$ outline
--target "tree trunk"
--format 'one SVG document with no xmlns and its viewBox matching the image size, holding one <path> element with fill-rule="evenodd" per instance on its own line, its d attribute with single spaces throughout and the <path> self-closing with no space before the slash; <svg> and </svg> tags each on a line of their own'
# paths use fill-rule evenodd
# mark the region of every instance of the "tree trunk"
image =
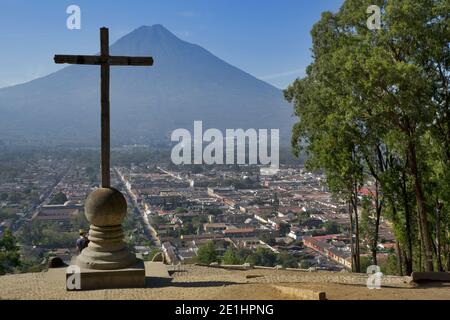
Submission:
<svg viewBox="0 0 450 320">
<path fill-rule="evenodd" d="M 433 272 L 433 252 L 431 240 L 428 228 L 428 224 L 426 204 L 422 187 L 422 183 L 420 175 L 418 171 L 416 149 L 414 143 L 409 140 L 408 147 L 409 164 L 414 183 L 414 187 L 416 198 L 418 215 L 419 223 L 421 231 L 421 243 L 422 241 L 425 257 L 425 272 Z"/>
<path fill-rule="evenodd" d="M 396 248 L 397 266 L 397 271 L 399 276 L 403 276 L 402 259 L 402 255 L 400 245 L 398 241 L 396 241 Z"/>
<path fill-rule="evenodd" d="M 409 207 L 409 203 L 407 191 L 406 179 L 406 175 L 404 171 L 402 171 L 402 191 L 404 204 L 405 216 L 405 223 L 407 246 L 407 254 L 405 257 L 406 273 L 409 277 L 413 271 L 413 244 L 412 239 L 411 216 L 411 212 Z"/>
<path fill-rule="evenodd" d="M 382 208 L 382 204 L 379 200 L 379 187 L 378 180 L 376 180 L 375 183 L 376 188 L 375 193 L 376 214 L 375 228 L 374 233 L 372 247 L 372 260 L 374 265 L 378 265 L 377 260 L 377 251 L 379 232 L 379 227 L 381 215 Z"/>
<path fill-rule="evenodd" d="M 438 201 L 437 200 L 436 211 L 436 253 L 437 261 L 438 271 L 442 272 L 444 269 L 442 264 L 441 253 L 441 231 L 440 227 L 441 223 L 440 212 L 441 214 L 442 204 Z"/>
<path fill-rule="evenodd" d="M 446 268 L 447 272 L 450 272 L 450 246 L 447 240 L 446 243 L 446 258 L 447 264 Z M 446 238 L 449 239 L 450 239 L 450 236 L 449 227 L 447 224 L 446 231 Z"/>
<path fill-rule="evenodd" d="M 355 272 L 359 273 L 361 272 L 360 259 L 360 242 L 359 227 L 358 206 L 358 197 L 357 188 L 354 194 L 353 206 L 354 216 L 355 236 L 355 246 L 354 244 L 355 250 Z"/>
<path fill-rule="evenodd" d="M 352 268 L 352 272 L 356 272 L 355 266 L 356 266 L 355 252 L 354 248 L 353 237 L 353 212 L 351 202 L 352 204 L 352 200 L 349 200 L 348 205 L 348 210 L 350 221 L 350 227 L 349 232 L 350 238 L 351 254 Z"/>
</svg>

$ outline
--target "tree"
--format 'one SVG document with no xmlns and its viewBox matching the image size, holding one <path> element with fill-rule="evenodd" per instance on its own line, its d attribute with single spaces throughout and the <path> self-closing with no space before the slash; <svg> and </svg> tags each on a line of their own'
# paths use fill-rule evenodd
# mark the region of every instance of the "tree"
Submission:
<svg viewBox="0 0 450 320">
<path fill-rule="evenodd" d="M 185 208 L 181 207 L 177 207 L 175 210 L 175 213 L 179 214 L 180 213 L 185 213 L 189 211 Z"/>
<path fill-rule="evenodd" d="M 281 223 L 279 229 L 279 233 L 280 237 L 284 237 L 288 234 L 289 234 L 291 225 L 287 223 Z"/>
<path fill-rule="evenodd" d="M 195 234 L 197 230 L 191 222 L 186 222 L 188 223 L 184 223 L 180 231 L 181 234 L 184 235 L 190 235 Z"/>
<path fill-rule="evenodd" d="M 297 259 L 293 256 L 287 253 L 283 252 L 284 253 L 280 253 L 277 257 L 277 264 L 281 265 L 285 268 L 298 268 L 299 265 Z"/>
<path fill-rule="evenodd" d="M 231 246 L 229 246 L 226 251 L 222 258 L 222 264 L 229 265 L 235 265 L 242 264 L 242 260 L 237 256 L 237 250 L 235 249 Z"/>
<path fill-rule="evenodd" d="M 3 234 L 2 238 L 0 240 L 0 274 L 3 274 L 13 272 L 16 268 L 20 266 L 20 257 L 19 248 L 16 240 L 12 233 L 9 229 L 6 229 Z"/>
<path fill-rule="evenodd" d="M 347 0 L 336 14 L 325 12 L 312 30 L 313 44 L 313 62 L 307 69 L 307 77 L 296 80 L 285 92 L 286 99 L 295 104 L 295 114 L 301 119 L 294 127 L 292 141 L 294 152 L 298 155 L 304 149 L 309 157 L 308 161 L 310 166 L 324 171 L 331 191 L 341 199 L 349 203 L 351 233 L 354 237 L 354 265 L 359 269 L 359 232 L 358 191 L 370 178 L 376 183 L 374 236 L 371 243 L 373 259 L 376 260 L 375 245 L 378 241 L 378 226 L 383 209 L 391 210 L 387 214 L 397 226 L 398 234 L 405 233 L 403 247 L 407 247 L 408 259 L 412 259 L 410 247 L 415 223 L 419 233 L 419 251 L 423 253 L 423 266 L 426 271 L 433 271 L 434 264 L 446 258 L 441 256 L 439 248 L 446 249 L 441 240 L 448 227 L 443 224 L 449 214 L 449 199 L 448 184 L 432 177 L 448 177 L 450 162 L 449 64 L 449 35 L 448 30 L 450 3 L 444 0 L 424 0 L 419 3 L 414 0 L 390 1 L 377 0 L 372 2 L 382 8 L 382 25 L 380 30 L 369 30 L 366 25 L 366 0 Z M 411 197 L 415 200 L 411 207 L 409 201 L 400 201 L 407 191 L 406 198 Z M 402 176 L 407 182 L 406 189 L 401 186 Z M 407 231 L 401 224 L 408 220 Z"/>
<path fill-rule="evenodd" d="M 73 228 L 73 230 L 88 229 L 89 227 L 89 223 L 86 218 L 84 213 L 82 212 L 79 213 L 71 219 L 71 223 Z"/>
<path fill-rule="evenodd" d="M 252 265 L 262 266 L 273 267 L 275 266 L 277 259 L 277 255 L 270 250 L 266 248 L 259 247 L 256 251 L 247 257 L 246 262 L 251 264 Z"/>
<path fill-rule="evenodd" d="M 216 216 L 221 214 L 223 213 L 221 209 L 217 208 L 208 208 L 202 212 L 207 215 L 212 215 Z"/>
<path fill-rule="evenodd" d="M 263 234 L 260 238 L 260 240 L 266 243 L 267 245 L 272 246 L 276 244 L 276 241 L 274 237 L 268 234 Z"/>
<path fill-rule="evenodd" d="M 68 201 L 67 197 L 64 193 L 60 192 L 56 194 L 55 194 L 51 200 L 49 204 L 53 205 L 58 204 L 63 204 Z"/>
<path fill-rule="evenodd" d="M 309 269 L 313 264 L 308 261 L 309 260 L 304 259 L 300 261 L 300 268 L 303 269 Z"/>
<path fill-rule="evenodd" d="M 11 194 L 10 194 L 8 198 L 9 201 L 13 203 L 18 203 L 22 201 L 23 199 L 23 198 L 22 194 L 18 193 L 19 192 L 15 192 Z"/>
<path fill-rule="evenodd" d="M 336 234 L 340 232 L 340 228 L 338 223 L 334 221 L 326 221 L 324 225 L 324 227 L 326 231 L 327 234 Z"/>
<path fill-rule="evenodd" d="M 199 263 L 208 264 L 215 262 L 218 262 L 217 253 L 215 249 L 214 243 L 211 241 L 206 244 L 202 246 L 200 246 L 197 252 L 197 255 L 196 259 Z"/>
</svg>

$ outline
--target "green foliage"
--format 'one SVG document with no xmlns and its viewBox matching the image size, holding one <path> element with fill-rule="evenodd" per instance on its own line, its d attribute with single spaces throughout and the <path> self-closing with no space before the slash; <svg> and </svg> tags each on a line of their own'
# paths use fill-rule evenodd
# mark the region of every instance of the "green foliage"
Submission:
<svg viewBox="0 0 450 320">
<path fill-rule="evenodd" d="M 31 246 L 38 246 L 51 249 L 60 248 L 71 248 L 75 247 L 76 240 L 78 237 L 78 231 L 79 229 L 70 224 L 53 222 L 34 221 L 30 224 L 24 225 L 19 234 L 20 243 Z"/>
<path fill-rule="evenodd" d="M 79 214 L 72 218 L 71 223 L 73 227 L 73 230 L 78 230 L 82 229 L 86 230 L 89 229 L 89 223 L 86 218 L 84 213 L 82 212 L 79 213 Z"/>
<path fill-rule="evenodd" d="M 199 247 L 197 254 L 196 261 L 200 263 L 207 264 L 213 263 L 214 262 L 218 262 L 218 258 L 217 253 L 215 249 L 214 243 L 211 241 L 204 245 Z"/>
<path fill-rule="evenodd" d="M 3 234 L 0 240 L 0 274 L 10 273 L 14 271 L 18 267 L 20 266 L 20 254 L 16 239 L 10 230 L 6 229 Z"/>
<path fill-rule="evenodd" d="M 221 209 L 217 208 L 209 208 L 204 211 L 204 214 L 209 215 L 215 215 L 213 216 L 219 215 L 223 213 Z"/>
<path fill-rule="evenodd" d="M 193 223 L 187 222 L 188 223 L 184 223 L 180 231 L 180 234 L 183 235 L 191 235 L 196 233 L 197 229 L 195 228 Z"/>
<path fill-rule="evenodd" d="M 299 267 L 302 269 L 309 269 L 313 264 L 308 261 L 309 260 L 304 259 L 300 261 Z"/>
<path fill-rule="evenodd" d="M 327 221 L 324 223 L 324 227 L 326 231 L 326 234 L 337 234 L 341 232 L 341 230 L 339 224 L 334 221 Z"/>
<path fill-rule="evenodd" d="M 276 265 L 277 259 L 277 255 L 270 250 L 266 248 L 261 248 L 261 247 L 255 250 L 255 252 L 251 254 L 247 257 L 246 262 L 251 264 L 252 265 L 262 266 L 273 267 Z"/>
<path fill-rule="evenodd" d="M 448 86 L 450 82 L 449 21 L 450 4 L 447 0 L 425 1 L 408 0 L 396 1 L 373 1 L 382 8 L 382 29 L 369 31 L 366 24 L 368 16 L 364 9 L 370 3 L 362 0 L 346 0 L 337 13 L 325 12 L 313 28 L 313 62 L 307 69 L 307 76 L 294 82 L 285 92 L 286 99 L 295 104 L 295 115 L 300 119 L 293 129 L 292 144 L 295 155 L 305 151 L 308 156 L 307 167 L 325 172 L 328 187 L 335 197 L 349 203 L 353 223 L 351 231 L 356 236 L 355 257 L 359 257 L 359 205 L 358 190 L 369 181 L 376 182 L 379 193 L 372 198 L 376 213 L 366 211 L 362 227 L 375 255 L 378 238 L 378 213 L 382 214 L 391 220 L 405 257 L 405 265 L 411 267 L 420 247 L 424 249 L 422 263 L 425 270 L 432 271 L 434 263 L 423 263 L 430 258 L 441 270 L 448 257 L 449 244 L 450 186 L 450 115 L 448 109 L 450 98 Z M 440 243 L 440 255 L 435 251 L 436 242 Z"/>
<path fill-rule="evenodd" d="M 68 201 L 67 197 L 64 193 L 60 192 L 56 194 L 52 197 L 52 198 L 49 204 L 52 205 L 59 204 L 63 204 Z"/>
<path fill-rule="evenodd" d="M 185 213 L 189 211 L 185 208 L 179 207 L 175 209 L 175 213 Z"/>
<path fill-rule="evenodd" d="M 281 253 L 277 256 L 277 263 L 278 265 L 282 265 L 285 268 L 298 268 L 299 266 L 297 259 L 293 256 L 287 253 L 283 253 L 285 252 Z"/>
<path fill-rule="evenodd" d="M 14 203 L 20 203 L 23 199 L 23 195 L 21 193 L 15 192 L 13 193 L 11 193 L 8 198 L 9 202 Z"/>
<path fill-rule="evenodd" d="M 243 260 L 238 257 L 237 250 L 231 246 L 229 246 L 222 258 L 221 263 L 227 265 L 238 265 L 243 264 Z"/>
<path fill-rule="evenodd" d="M 283 223 L 280 225 L 279 232 L 280 237 L 285 237 L 288 233 L 289 235 L 290 229 L 290 225 L 286 223 Z"/>
<path fill-rule="evenodd" d="M 275 238 L 272 236 L 268 234 L 263 234 L 260 238 L 260 240 L 266 243 L 267 245 L 272 246 L 276 244 Z"/>
<path fill-rule="evenodd" d="M 396 254 L 392 253 L 390 254 L 389 254 L 386 262 L 382 264 L 381 265 L 381 272 L 386 275 L 399 275 L 398 272 L 398 266 Z"/>
<path fill-rule="evenodd" d="M 16 214 L 16 210 L 14 210 L 10 208 L 0 208 L 0 219 L 2 220 L 11 219 L 15 219 L 17 217 Z"/>
<path fill-rule="evenodd" d="M 366 272 L 369 266 L 373 265 L 373 262 L 371 257 L 369 256 L 362 256 L 361 259 L 361 272 L 364 273 Z"/>
<path fill-rule="evenodd" d="M 252 252 L 251 250 L 244 248 L 238 248 L 236 252 L 236 256 L 240 261 L 245 262 L 247 258 Z"/>
</svg>

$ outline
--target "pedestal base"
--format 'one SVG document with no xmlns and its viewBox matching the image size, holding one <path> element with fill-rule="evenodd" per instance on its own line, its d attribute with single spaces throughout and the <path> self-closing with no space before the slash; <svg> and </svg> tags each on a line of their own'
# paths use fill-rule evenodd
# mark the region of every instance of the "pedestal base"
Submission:
<svg viewBox="0 0 450 320">
<path fill-rule="evenodd" d="M 66 271 L 66 291 L 72 291 L 97 290 L 104 289 L 133 288 L 142 288 L 146 286 L 145 266 L 143 262 L 141 261 L 128 268 L 112 270 L 98 270 L 82 268 L 75 266 L 70 266 Z"/>
<path fill-rule="evenodd" d="M 82 253 L 78 256 L 75 264 L 83 268 L 89 269 L 104 270 L 126 269 L 138 262 L 136 255 L 131 252 L 126 246 L 123 240 L 124 235 L 122 225 L 110 226 L 99 226 L 91 225 L 89 239 L 90 241 L 88 247 L 83 250 Z"/>
</svg>

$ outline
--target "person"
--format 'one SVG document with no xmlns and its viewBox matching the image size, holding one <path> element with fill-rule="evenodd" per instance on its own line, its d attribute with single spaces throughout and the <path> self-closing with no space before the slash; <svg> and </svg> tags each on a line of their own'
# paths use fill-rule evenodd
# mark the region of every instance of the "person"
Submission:
<svg viewBox="0 0 450 320">
<path fill-rule="evenodd" d="M 78 240 L 77 238 L 76 245 L 78 254 L 82 254 L 80 253 L 88 246 L 89 242 L 89 240 L 87 236 L 87 232 L 85 230 L 81 229 L 80 228 L 79 233 L 80 236 Z"/>
</svg>

